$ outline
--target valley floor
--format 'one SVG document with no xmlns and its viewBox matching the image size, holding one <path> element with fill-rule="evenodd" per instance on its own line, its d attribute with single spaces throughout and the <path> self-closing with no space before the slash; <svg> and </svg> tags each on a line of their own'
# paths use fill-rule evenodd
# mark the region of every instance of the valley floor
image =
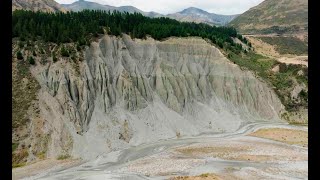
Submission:
<svg viewBox="0 0 320 180">
<path fill-rule="evenodd" d="M 131 148 L 102 155 L 96 159 L 79 165 L 71 164 L 63 166 L 67 161 L 56 161 L 60 168 L 53 168 L 42 172 L 38 169 L 39 174 L 25 179 L 45 179 L 49 180 L 62 179 L 88 179 L 92 180 L 118 179 L 191 179 L 257 179 L 308 179 L 308 151 L 307 144 L 308 138 L 307 133 L 309 129 L 305 126 L 296 126 L 284 124 L 271 124 L 257 123 L 244 126 L 235 133 L 206 135 L 195 137 L 184 137 L 177 139 L 164 140 L 151 144 L 146 144 Z M 13 170 L 13 175 L 21 175 L 21 171 L 25 171 L 28 167 L 17 168 Z"/>
</svg>

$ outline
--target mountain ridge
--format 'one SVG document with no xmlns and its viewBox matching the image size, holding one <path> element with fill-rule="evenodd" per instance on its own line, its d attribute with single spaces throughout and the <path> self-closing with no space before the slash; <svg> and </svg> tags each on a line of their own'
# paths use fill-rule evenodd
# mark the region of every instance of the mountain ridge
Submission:
<svg viewBox="0 0 320 180">
<path fill-rule="evenodd" d="M 149 17 L 167 17 L 173 19 L 175 19 L 181 21 L 201 23 L 206 23 L 212 25 L 225 25 L 239 15 L 221 15 L 213 13 L 210 13 L 204 10 L 194 7 L 190 7 L 178 12 L 164 15 L 153 11 L 149 12 L 145 12 L 133 6 L 121 6 L 117 7 L 108 5 L 103 5 L 95 2 L 91 2 L 83 0 L 79 1 L 77 1 L 71 4 L 62 4 L 62 6 L 73 11 L 80 11 L 85 9 L 98 10 L 114 11 L 115 10 L 122 12 L 127 12 L 132 13 L 137 12 Z"/>
<path fill-rule="evenodd" d="M 201 9 L 194 7 L 189 7 L 179 12 L 167 15 L 168 17 L 181 21 L 197 22 L 198 23 L 204 22 L 213 25 L 225 25 L 231 21 L 239 15 L 223 15 L 212 13 L 210 13 Z"/>
</svg>

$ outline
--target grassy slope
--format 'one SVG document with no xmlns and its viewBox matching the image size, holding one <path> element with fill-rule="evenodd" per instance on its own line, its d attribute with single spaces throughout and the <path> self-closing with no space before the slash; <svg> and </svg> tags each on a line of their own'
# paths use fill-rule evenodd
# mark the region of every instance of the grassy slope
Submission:
<svg viewBox="0 0 320 180">
<path fill-rule="evenodd" d="M 14 135 L 12 141 L 12 167 L 19 167 L 24 165 L 29 154 L 26 145 L 19 146 L 20 142 L 26 138 L 24 132 L 27 128 L 27 126 L 30 122 L 29 111 L 32 106 L 34 106 L 33 102 L 37 100 L 37 93 L 40 87 L 36 80 L 34 79 L 29 70 L 30 65 L 27 59 L 31 57 L 30 52 L 32 45 L 27 43 L 25 47 L 24 44 L 21 44 L 13 43 L 13 47 L 12 56 L 13 56 L 12 63 L 12 121 L 13 133 Z M 24 58 L 22 59 L 17 59 L 16 55 L 19 50 Z"/>
<path fill-rule="evenodd" d="M 27 61 L 27 56 L 28 55 L 24 54 L 24 60 L 19 60 L 14 57 L 13 61 L 13 66 L 12 97 L 12 122 L 13 128 L 16 128 L 22 125 L 25 125 L 28 120 L 28 116 L 27 114 L 28 108 L 32 105 L 32 101 L 36 100 L 37 92 L 40 87 L 36 80 L 33 78 L 29 70 L 29 64 Z M 14 51 L 14 55 L 15 57 L 15 55 L 17 51 Z"/>
<path fill-rule="evenodd" d="M 40 111 L 37 105 L 37 94 L 40 88 L 40 86 L 36 80 L 32 75 L 30 71 L 30 67 L 33 66 L 29 61 L 30 57 L 34 58 L 36 64 L 45 64 L 49 62 L 54 63 L 52 56 L 54 55 L 56 61 L 65 60 L 70 61 L 78 73 L 79 69 L 79 65 L 78 62 L 83 60 L 82 55 L 78 53 L 77 47 L 72 43 L 58 45 L 54 43 L 46 43 L 42 41 L 19 41 L 15 38 L 13 41 L 13 49 L 12 54 L 13 58 L 12 65 L 13 70 L 12 71 L 12 120 L 13 132 L 12 145 L 12 167 L 19 167 L 24 166 L 29 155 L 29 146 L 26 141 L 31 134 L 28 129 L 29 125 L 34 118 L 32 118 L 32 114 L 38 116 Z M 48 136 L 38 134 L 38 144 L 45 144 L 42 146 L 46 146 Z M 43 151 L 35 155 L 42 160 L 45 156 L 46 149 L 42 149 Z M 18 59 L 16 53 L 20 51 L 24 59 Z M 69 57 L 62 57 L 62 46 L 65 46 L 65 56 Z M 33 147 L 33 150 L 36 151 L 42 148 Z M 82 47 L 78 47 L 80 51 Z"/>
<path fill-rule="evenodd" d="M 241 68 L 249 70 L 255 73 L 259 77 L 260 77 L 272 87 L 278 95 L 280 99 L 286 108 L 287 111 L 292 112 L 296 111 L 300 108 L 307 108 L 308 106 L 307 101 L 308 103 L 308 93 L 306 92 L 300 93 L 299 96 L 302 101 L 298 102 L 290 98 L 290 93 L 295 85 L 304 83 L 306 86 L 308 83 L 307 68 L 301 65 L 287 65 L 276 61 L 267 57 L 257 54 L 253 52 L 250 52 L 246 54 L 236 54 L 227 50 L 228 58 L 233 62 L 241 67 Z M 280 71 L 276 73 L 270 70 L 276 65 L 280 65 Z M 300 76 L 297 72 L 301 70 L 304 71 L 304 75 Z"/>
<path fill-rule="evenodd" d="M 271 45 L 274 45 L 277 52 L 278 52 L 281 54 L 288 54 L 303 55 L 307 55 L 308 53 L 308 47 L 306 43 L 302 41 L 297 38 L 291 37 L 259 37 L 261 40 Z"/>
</svg>

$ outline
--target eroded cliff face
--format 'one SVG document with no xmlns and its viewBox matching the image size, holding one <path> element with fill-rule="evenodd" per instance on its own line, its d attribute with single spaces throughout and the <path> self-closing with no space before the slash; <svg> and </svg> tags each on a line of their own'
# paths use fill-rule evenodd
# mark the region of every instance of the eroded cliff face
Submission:
<svg viewBox="0 0 320 180">
<path fill-rule="evenodd" d="M 93 158 L 102 153 L 117 149 L 163 139 L 197 135 L 201 133 L 217 133 L 234 131 L 246 123 L 261 121 L 280 121 L 279 116 L 284 108 L 275 94 L 266 84 L 255 78 L 253 74 L 242 70 L 223 56 L 219 50 L 200 38 L 171 38 L 162 42 L 156 41 L 150 38 L 146 40 L 133 40 L 125 34 L 122 38 L 107 35 L 93 43 L 85 51 L 84 61 L 79 63 L 77 69 L 67 61 L 61 60 L 55 63 L 40 64 L 30 69 L 42 88 L 39 93 L 39 106 L 41 114 L 46 120 L 45 128 L 50 135 L 48 156 L 57 156 L 61 154 L 71 154 L 75 157 L 81 157 L 85 159 Z"/>
</svg>

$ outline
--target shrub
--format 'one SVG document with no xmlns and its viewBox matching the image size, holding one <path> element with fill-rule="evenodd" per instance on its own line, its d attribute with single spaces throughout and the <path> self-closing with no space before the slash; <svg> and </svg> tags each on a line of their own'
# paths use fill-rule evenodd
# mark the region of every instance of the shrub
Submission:
<svg viewBox="0 0 320 180">
<path fill-rule="evenodd" d="M 12 152 L 16 150 L 19 144 L 17 143 L 12 143 Z"/>
<path fill-rule="evenodd" d="M 76 46 L 77 51 L 80 51 L 81 49 L 80 45 L 79 44 L 78 42 Z"/>
<path fill-rule="evenodd" d="M 63 46 L 61 49 L 61 55 L 64 57 L 69 57 L 69 55 L 70 55 L 68 50 Z"/>
<path fill-rule="evenodd" d="M 201 174 L 200 177 L 205 178 L 209 176 L 209 173 L 204 173 L 206 174 Z"/>
<path fill-rule="evenodd" d="M 41 152 L 37 154 L 38 158 L 41 159 L 45 159 L 45 154 L 46 156 L 45 152 Z"/>
<path fill-rule="evenodd" d="M 17 53 L 17 59 L 22 60 L 23 58 L 23 56 L 21 52 L 19 50 Z"/>
<path fill-rule="evenodd" d="M 16 168 L 25 166 L 27 164 L 25 163 L 13 163 L 12 166 L 12 168 Z"/>
<path fill-rule="evenodd" d="M 31 41 L 28 40 L 27 42 L 27 46 L 32 46 L 32 45 Z"/>
<path fill-rule="evenodd" d="M 71 155 L 60 155 L 56 158 L 59 160 L 63 160 L 71 157 L 69 156 Z"/>
<path fill-rule="evenodd" d="M 217 45 L 221 48 L 223 48 L 223 43 L 219 41 L 218 40 Z"/>
<path fill-rule="evenodd" d="M 19 41 L 18 45 L 21 49 L 22 48 L 24 47 L 24 43 L 21 41 Z"/>
<path fill-rule="evenodd" d="M 305 101 L 308 102 L 308 92 L 307 92 L 304 90 L 300 91 L 300 92 L 298 96 Z"/>
<path fill-rule="evenodd" d="M 28 57 L 28 60 L 29 64 L 34 65 L 35 65 L 35 61 L 33 57 L 29 56 L 31 57 Z"/>
<path fill-rule="evenodd" d="M 57 62 L 58 59 L 57 58 L 55 54 L 52 55 L 53 57 L 52 56 L 53 60 L 54 63 Z"/>
<path fill-rule="evenodd" d="M 20 167 L 25 165 L 26 159 L 29 155 L 28 151 L 26 150 L 28 149 L 23 149 L 17 152 L 12 153 L 12 166 L 13 168 Z"/>
</svg>

